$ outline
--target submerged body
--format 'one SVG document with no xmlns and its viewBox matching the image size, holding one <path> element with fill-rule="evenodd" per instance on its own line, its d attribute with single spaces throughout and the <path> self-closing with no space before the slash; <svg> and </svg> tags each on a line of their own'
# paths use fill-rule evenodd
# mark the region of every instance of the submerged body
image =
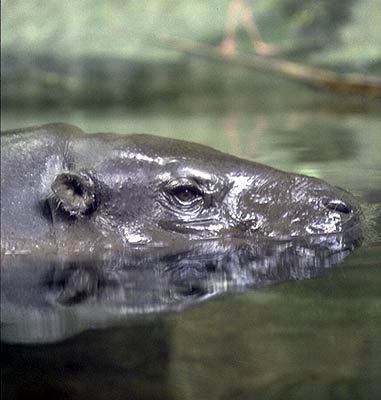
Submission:
<svg viewBox="0 0 381 400">
<path fill-rule="evenodd" d="M 51 124 L 42 126 L 4 132 L 1 138 L 2 153 L 1 162 L 1 228 L 2 252 L 11 253 L 46 251 L 82 252 L 102 248 L 117 248 L 134 245 L 170 246 L 177 241 L 226 237 L 258 238 L 269 237 L 283 239 L 295 236 L 339 234 L 359 223 L 359 210 L 351 195 L 318 179 L 284 172 L 253 162 L 241 159 L 198 144 L 146 135 L 87 134 L 74 126 L 63 124 Z"/>
</svg>

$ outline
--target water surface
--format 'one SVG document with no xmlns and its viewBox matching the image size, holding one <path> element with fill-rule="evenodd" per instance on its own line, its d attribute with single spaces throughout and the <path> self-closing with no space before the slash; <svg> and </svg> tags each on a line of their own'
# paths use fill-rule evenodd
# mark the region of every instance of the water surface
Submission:
<svg viewBox="0 0 381 400">
<path fill-rule="evenodd" d="M 227 290 L 226 272 L 207 277 L 214 285 L 186 285 L 200 277 L 181 275 L 180 258 L 170 260 L 176 274 L 175 285 L 163 294 L 158 287 L 148 302 L 151 306 L 164 298 L 166 303 L 177 305 L 157 312 L 124 313 L 123 318 L 112 318 L 93 301 L 93 308 L 81 307 L 83 288 L 73 290 L 68 282 L 79 282 L 75 266 L 68 275 L 50 275 L 49 298 L 56 306 L 50 318 L 28 318 L 29 313 L 14 309 L 13 324 L 2 325 L 2 393 L 5 398 L 111 399 L 263 399 L 378 399 L 381 392 L 381 225 L 380 215 L 381 195 L 381 114 L 323 106 L 293 109 L 277 107 L 273 110 L 233 106 L 227 110 L 205 109 L 200 105 L 191 110 L 159 109 L 146 111 L 106 110 L 86 110 L 59 112 L 28 112 L 24 110 L 3 110 L 2 129 L 59 121 L 73 123 L 88 131 L 142 132 L 195 141 L 285 170 L 313 175 L 350 190 L 360 201 L 364 214 L 364 244 L 350 255 L 328 263 L 326 254 L 302 263 L 291 257 L 274 257 L 261 265 L 280 267 L 283 272 L 307 265 L 303 274 L 275 274 L 273 269 L 266 269 L 272 279 L 264 285 L 252 283 L 244 287 L 236 282 L 233 290 Z M 107 299 L 117 301 L 119 291 L 111 284 Z M 204 267 L 208 251 L 204 249 L 195 259 Z M 96 285 L 85 284 L 85 292 L 93 295 Z M 257 254 L 256 260 L 269 260 L 266 252 Z M 159 258 L 151 257 L 147 265 L 159 265 Z M 212 265 L 222 258 L 211 251 Z M 248 270 L 243 257 L 240 272 Z M 12 321 L 12 312 L 8 311 L 7 318 Z M 185 307 L 182 302 L 185 297 L 189 304 Z M 43 272 L 39 263 L 36 272 Z M 226 265 L 238 265 L 230 260 Z"/>
</svg>

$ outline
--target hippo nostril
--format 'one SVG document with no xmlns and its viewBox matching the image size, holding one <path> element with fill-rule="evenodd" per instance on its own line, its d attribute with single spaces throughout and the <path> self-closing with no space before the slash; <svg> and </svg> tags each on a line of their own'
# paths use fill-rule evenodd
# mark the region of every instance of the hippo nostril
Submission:
<svg viewBox="0 0 381 400">
<path fill-rule="evenodd" d="M 348 214 L 352 212 L 352 208 L 341 200 L 336 199 L 330 200 L 327 199 L 322 201 L 325 207 L 331 210 L 345 214 Z"/>
</svg>

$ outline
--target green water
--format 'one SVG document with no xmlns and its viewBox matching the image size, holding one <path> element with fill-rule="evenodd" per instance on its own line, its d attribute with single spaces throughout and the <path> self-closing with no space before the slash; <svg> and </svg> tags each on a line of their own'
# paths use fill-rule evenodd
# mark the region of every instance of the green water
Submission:
<svg viewBox="0 0 381 400">
<path fill-rule="evenodd" d="M 135 112 L 120 109 L 103 111 L 27 112 L 23 110 L 3 110 L 2 129 L 56 121 L 73 123 L 88 131 L 144 132 L 194 141 L 289 171 L 313 175 L 350 190 L 359 198 L 364 212 L 365 243 L 339 266 L 318 279 L 288 282 L 239 294 L 219 296 L 189 309 L 157 316 L 139 317 L 113 327 L 85 332 L 56 344 L 33 346 L 4 345 L 2 360 L 4 385 L 3 392 L 7 398 L 16 398 L 115 399 L 320 399 L 379 399 L 381 394 L 381 209 L 381 113 L 327 106 L 312 106 L 291 110 L 286 107 L 262 108 L 233 106 L 224 110 L 209 109 L 201 103 L 193 108 L 163 109 Z"/>
</svg>

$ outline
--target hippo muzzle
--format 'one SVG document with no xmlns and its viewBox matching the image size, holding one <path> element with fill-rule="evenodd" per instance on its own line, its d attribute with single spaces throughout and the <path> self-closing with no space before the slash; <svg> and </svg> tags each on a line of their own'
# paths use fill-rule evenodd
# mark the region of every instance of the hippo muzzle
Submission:
<svg viewBox="0 0 381 400">
<path fill-rule="evenodd" d="M 254 229 L 269 237 L 282 238 L 315 234 L 319 235 L 341 233 L 350 228 L 360 224 L 360 210 L 357 202 L 351 194 L 339 188 L 330 185 L 318 179 L 297 175 L 279 172 L 264 179 L 259 179 L 260 183 L 254 183 L 242 197 L 238 207 L 241 211 L 241 221 L 254 221 L 250 229 Z"/>
</svg>

